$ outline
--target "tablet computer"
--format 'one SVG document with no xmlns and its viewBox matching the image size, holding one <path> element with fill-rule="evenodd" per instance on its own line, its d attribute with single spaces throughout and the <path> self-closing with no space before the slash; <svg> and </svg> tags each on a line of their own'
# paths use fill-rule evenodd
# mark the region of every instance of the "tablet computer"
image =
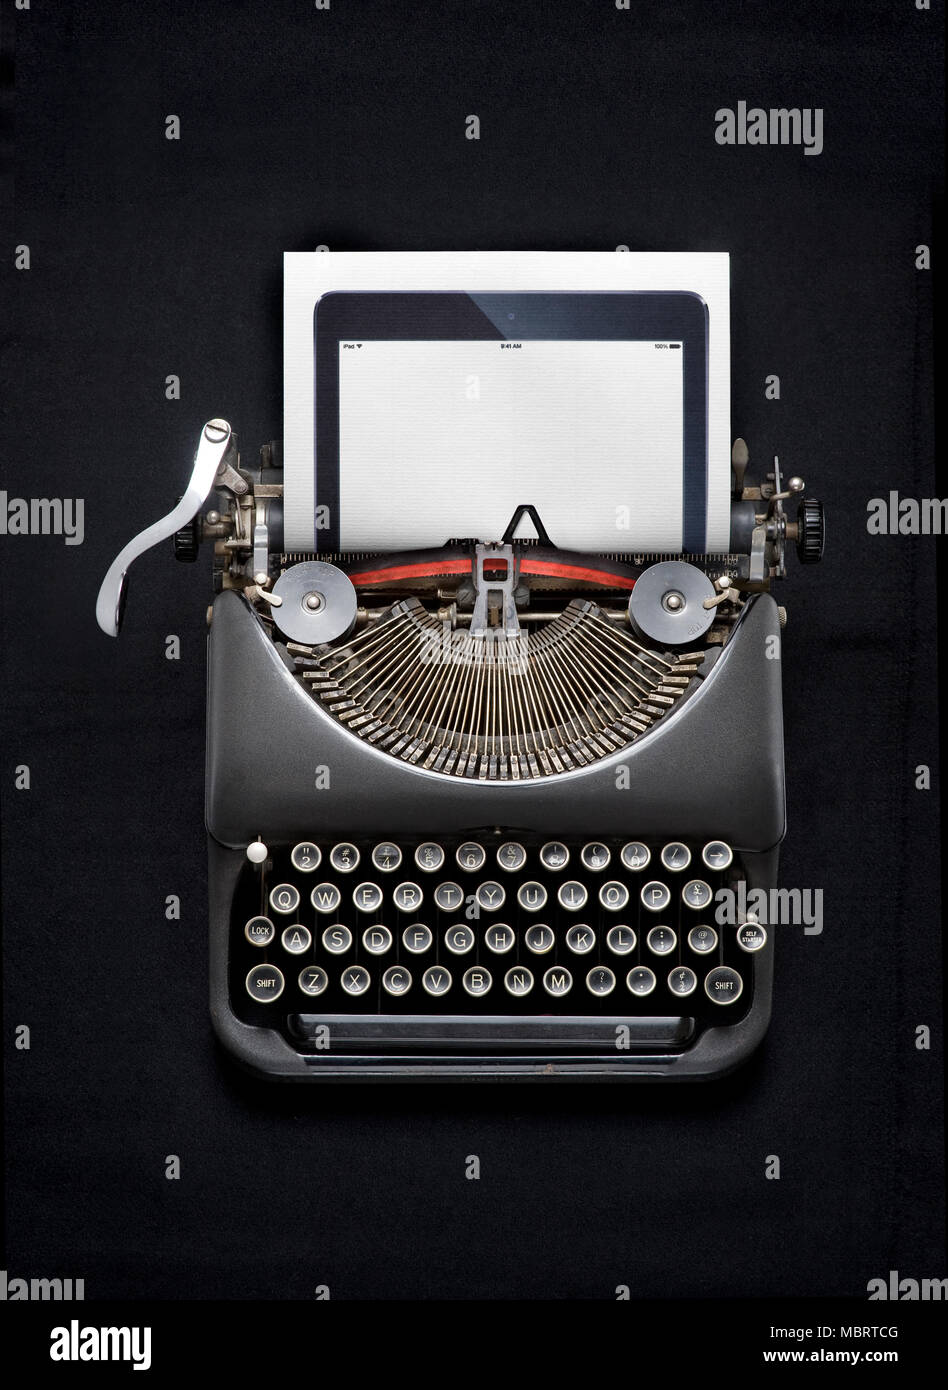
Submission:
<svg viewBox="0 0 948 1390">
<path fill-rule="evenodd" d="M 570 550 L 704 553 L 708 547 L 708 311 L 703 299 L 693 292 L 458 293 L 331 291 L 315 307 L 315 441 L 314 550 L 324 553 L 432 548 L 454 539 L 501 540 L 519 506 L 534 507 L 552 544 Z"/>
</svg>

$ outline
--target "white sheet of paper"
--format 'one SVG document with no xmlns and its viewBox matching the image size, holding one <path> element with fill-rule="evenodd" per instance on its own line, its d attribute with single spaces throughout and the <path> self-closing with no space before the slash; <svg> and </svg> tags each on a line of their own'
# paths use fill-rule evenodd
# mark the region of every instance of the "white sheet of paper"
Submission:
<svg viewBox="0 0 948 1390">
<path fill-rule="evenodd" d="M 438 546 L 454 535 L 497 541 L 518 504 L 534 504 L 556 546 L 579 550 L 681 550 L 682 497 L 682 354 L 651 342 L 531 341 L 515 352 L 482 342 L 366 342 L 359 351 L 340 349 L 340 544 L 342 549 L 386 551 Z M 329 290 L 477 292 L 683 290 L 701 294 L 709 310 L 707 551 L 728 550 L 730 509 L 729 270 L 725 253 L 286 253 L 285 255 L 284 350 L 284 521 L 286 550 L 311 550 L 314 533 L 313 307 Z"/>
</svg>

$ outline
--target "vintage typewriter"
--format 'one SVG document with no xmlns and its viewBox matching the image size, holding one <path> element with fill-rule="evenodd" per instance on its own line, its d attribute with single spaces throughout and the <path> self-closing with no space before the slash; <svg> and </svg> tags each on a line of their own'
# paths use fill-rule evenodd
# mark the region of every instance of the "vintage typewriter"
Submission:
<svg viewBox="0 0 948 1390">
<path fill-rule="evenodd" d="M 404 518 L 392 545 L 354 546 L 338 519 L 348 506 L 339 428 L 345 345 L 358 341 L 345 317 L 351 304 L 325 305 L 326 379 L 317 380 L 317 453 L 336 462 L 317 489 L 328 523 L 304 550 L 286 544 L 281 447 L 271 442 L 249 463 L 225 420 L 204 425 L 189 487 L 176 508 L 121 552 L 101 588 L 97 616 L 104 631 L 118 633 L 129 563 L 147 547 L 172 536 L 177 559 L 193 563 L 203 544 L 213 555 L 215 599 L 209 613 L 206 822 L 209 835 L 211 1013 L 224 1047 L 256 1073 L 279 1079 L 690 1079 L 720 1076 L 746 1057 L 765 1034 L 771 1007 L 773 928 L 755 916 L 721 924 L 722 890 L 774 887 L 785 824 L 780 644 L 784 615 L 770 593 L 792 547 L 805 565 L 823 554 L 823 509 L 776 463 L 753 484 L 745 444 L 737 439 L 730 458 L 730 537 L 718 553 L 706 554 L 685 509 L 681 543 L 675 550 L 563 545 L 563 506 L 555 526 L 536 479 L 510 478 L 503 522 L 486 531 L 483 480 L 475 470 L 443 490 L 453 515 L 473 518 L 435 545 L 403 546 Z M 518 296 L 516 314 L 499 295 L 487 307 L 493 344 L 549 340 L 550 319 L 523 324 L 543 296 Z M 450 321 L 432 329 L 433 295 L 406 338 L 432 345 L 476 340 Z M 578 466 L 568 501 L 580 526 L 591 499 Z M 685 390 L 685 414 L 701 433 L 701 388 L 701 372 Z M 384 478 L 377 451 L 368 461 L 397 514 L 398 478 Z M 699 306 L 694 323 L 674 329 L 695 364 L 687 334 L 703 332 Z M 574 323 L 558 324 L 558 341 L 581 337 Z M 650 320 L 636 330 L 648 340 L 660 325 Z"/>
</svg>

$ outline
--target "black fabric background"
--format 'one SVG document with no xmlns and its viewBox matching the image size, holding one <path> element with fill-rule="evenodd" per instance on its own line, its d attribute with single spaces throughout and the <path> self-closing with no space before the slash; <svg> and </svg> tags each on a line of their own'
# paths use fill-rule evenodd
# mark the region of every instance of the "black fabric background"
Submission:
<svg viewBox="0 0 948 1390">
<path fill-rule="evenodd" d="M 15 198 L 4 213 L 3 483 L 12 494 L 86 498 L 86 543 L 69 549 L 57 538 L 2 538 L 3 1053 L 7 1128 L 4 1267 L 13 1275 L 85 1277 L 87 1298 L 306 1299 L 324 1283 L 336 1298 L 612 1298 L 619 1283 L 641 1297 L 865 1296 L 866 1281 L 893 1269 L 917 1278 L 944 1274 L 939 788 L 914 790 L 915 765 L 937 763 L 936 540 L 867 535 L 866 500 L 886 493 L 935 497 L 931 274 L 915 271 L 914 246 L 933 241 L 942 129 L 940 3 L 920 14 L 909 1 L 732 4 L 639 0 L 625 13 L 608 0 L 536 5 L 335 0 L 327 13 L 298 1 L 39 5 L 24 13 L 3 0 L 6 75 L 15 85 Z M 207 1013 L 203 750 L 206 560 L 185 568 L 158 551 L 135 566 L 123 639 L 110 643 L 94 625 L 96 588 L 119 546 L 179 495 L 202 421 L 228 417 L 248 451 L 282 431 L 281 252 L 323 243 L 337 249 L 726 249 L 732 254 L 733 424 L 760 463 L 776 452 L 828 506 L 828 557 L 818 569 L 794 569 L 779 595 L 790 611 L 783 661 L 790 816 L 780 881 L 825 890 L 824 935 L 785 930 L 778 946 L 773 1026 L 759 1055 L 736 1077 L 708 1088 L 275 1089 L 242 1078 L 216 1053 Z M 824 108 L 824 150 L 718 147 L 713 113 L 739 102 Z M 14 273 L 11 247 L 29 243 L 33 268 Z M 18 763 L 31 765 L 32 790 L 12 789 Z M 764 400 L 766 374 L 781 375 L 782 400 Z M 31 1025 L 31 1051 L 14 1050 L 16 1024 Z M 465 1155 L 480 1155 L 482 1180 L 464 1180 Z M 169 893 L 182 896 L 182 921 L 164 920 Z M 182 118 L 180 142 L 163 138 L 167 113 Z M 164 1179 L 165 1155 L 181 1156 L 181 1181 Z M 164 660 L 168 633 L 181 635 L 182 660 Z M 167 374 L 181 375 L 182 400 L 164 399 Z M 463 138 L 467 114 L 481 116 L 480 142 Z M 914 1048 L 919 1023 L 932 1026 L 932 1051 Z M 763 1179 L 769 1154 L 781 1157 L 781 1181 Z"/>
</svg>

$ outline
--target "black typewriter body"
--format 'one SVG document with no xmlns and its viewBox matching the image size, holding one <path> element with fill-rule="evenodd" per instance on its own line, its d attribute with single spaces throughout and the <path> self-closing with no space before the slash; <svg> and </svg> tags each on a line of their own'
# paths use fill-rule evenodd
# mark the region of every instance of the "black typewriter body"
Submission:
<svg viewBox="0 0 948 1390">
<path fill-rule="evenodd" d="M 743 878 L 750 889 L 774 887 L 785 818 L 779 662 L 759 663 L 762 646 L 780 633 L 777 607 L 763 594 L 745 608 L 738 630 L 698 688 L 647 737 L 575 771 L 502 783 L 432 773 L 365 744 L 325 713 L 282 660 L 263 624 L 242 597 L 226 591 L 215 602 L 210 634 L 207 793 L 210 858 L 212 1016 L 220 1039 L 250 1068 L 285 1079 L 700 1078 L 735 1067 L 760 1042 L 769 1021 L 773 941 L 762 927 L 716 924 L 716 893 Z M 249 752 L 242 733 L 261 706 L 268 709 L 268 736 Z M 262 867 L 248 861 L 246 847 L 259 836 L 269 851 Z M 329 784 L 317 787 L 320 767 L 330 769 Z"/>
<path fill-rule="evenodd" d="M 779 464 L 754 484 L 743 440 L 732 447 L 728 554 L 576 552 L 556 547 L 535 498 L 525 498 L 500 534 L 463 537 L 427 550 L 352 552 L 316 545 L 306 554 L 284 544 L 284 481 L 278 445 L 265 445 L 253 466 L 242 462 L 230 424 L 214 419 L 203 428 L 189 488 L 173 512 L 124 547 L 102 584 L 97 607 L 99 626 L 116 636 L 122 619 L 128 566 L 147 547 L 173 535 L 178 559 L 195 561 L 202 543 L 213 550 L 215 600 L 209 610 L 206 799 L 209 854 L 211 1015 L 217 1036 L 231 1055 L 259 1076 L 286 1081 L 697 1080 L 722 1076 L 747 1058 L 764 1036 L 770 1016 L 775 931 L 768 920 L 734 905 L 775 888 L 785 817 L 781 647 L 785 613 L 772 596 L 792 545 L 803 564 L 822 558 L 823 512 L 798 476 L 784 480 Z"/>
</svg>

